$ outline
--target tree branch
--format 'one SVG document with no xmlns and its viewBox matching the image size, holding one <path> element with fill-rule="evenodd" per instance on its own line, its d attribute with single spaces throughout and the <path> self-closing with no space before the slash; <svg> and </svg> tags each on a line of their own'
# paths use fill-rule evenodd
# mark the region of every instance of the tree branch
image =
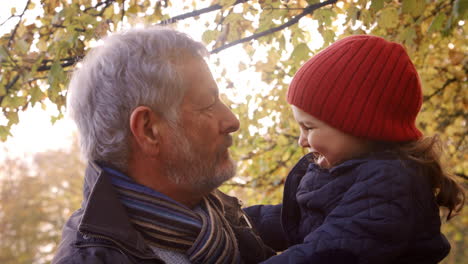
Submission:
<svg viewBox="0 0 468 264">
<path fill-rule="evenodd" d="M 424 101 L 430 100 L 431 98 L 442 91 L 449 85 L 457 80 L 456 78 L 452 78 L 450 79 L 449 79 L 444 83 L 442 87 L 438 89 L 431 94 L 427 96 L 424 96 Z"/>
<path fill-rule="evenodd" d="M 0 23 L 0 27 L 4 25 L 6 23 L 11 19 L 15 17 L 18 17 L 18 15 L 11 15 L 11 16 L 4 21 L 5 22 Z"/>
<path fill-rule="evenodd" d="M 123 0 L 122 3 L 122 7 L 121 22 L 123 23 L 124 18 L 126 13 L 125 8 L 125 1 L 127 0 Z"/>
<path fill-rule="evenodd" d="M 8 94 L 9 91 L 15 84 L 19 79 L 20 78 L 20 74 L 17 74 L 5 87 L 5 95 L 1 96 L 0 97 L 0 106 L 3 100 Z"/>
<path fill-rule="evenodd" d="M 65 28 L 67 27 L 60 24 L 52 24 L 52 27 L 59 28 Z M 85 29 L 77 28 L 75 26 L 74 30 L 78 32 L 86 32 L 86 31 Z"/>
<path fill-rule="evenodd" d="M 183 14 L 162 21 L 157 24 L 159 25 L 163 25 L 172 24 L 180 20 L 183 20 L 189 18 L 198 16 L 207 13 L 218 10 L 222 8 L 222 6 L 218 4 L 201 9 L 197 10 L 196 10 Z M 240 3 L 244 3 L 248 1 L 249 0 L 238 0 L 231 6 L 234 6 Z"/>
<path fill-rule="evenodd" d="M 83 58 L 83 56 L 75 56 L 77 57 L 72 57 L 64 59 L 59 60 L 64 62 L 60 64 L 63 68 L 67 67 L 72 66 Z M 44 60 L 45 64 L 37 68 L 37 72 L 40 72 L 50 70 L 52 66 L 51 65 L 47 65 L 47 62 L 51 62 L 51 60 Z"/>
<path fill-rule="evenodd" d="M 272 150 L 273 149 L 277 146 L 277 143 L 273 143 L 273 144 L 265 148 L 258 151 L 251 151 L 245 155 L 239 158 L 240 161 L 251 159 L 256 156 L 260 155 Z"/>
<path fill-rule="evenodd" d="M 298 22 L 301 18 L 319 8 L 328 5 L 333 4 L 337 2 L 337 0 L 329 0 L 322 3 L 314 4 L 309 6 L 305 8 L 303 12 L 286 23 L 280 26 L 258 33 L 246 38 L 240 39 L 236 41 L 229 43 L 214 50 L 210 53 L 217 53 L 232 46 L 245 42 L 279 31 L 292 25 Z M 160 22 L 159 24 L 168 24 L 177 22 L 177 21 L 192 17 L 198 16 L 202 14 L 221 9 L 223 7 L 218 4 L 212 6 L 173 17 L 173 18 Z M 83 56 L 77 56 L 64 59 L 61 59 L 61 61 L 65 61 L 61 64 L 62 67 L 66 67 L 73 66 L 77 62 L 82 59 Z M 105 5 L 104 9 L 116 0 L 107 0 L 99 3 L 93 7 L 89 7 L 84 10 L 86 11 L 92 8 L 96 8 L 102 5 Z M 51 60 L 44 60 L 44 65 L 38 67 L 37 71 L 40 72 L 50 70 L 51 66 L 46 64 Z M 233 6 L 238 4 L 247 2 L 247 0 L 237 0 L 233 5 Z"/>
<path fill-rule="evenodd" d="M 287 22 L 277 27 L 272 28 L 259 33 L 254 34 L 250 36 L 231 42 L 213 50 L 209 53 L 214 54 L 219 52 L 230 47 L 262 37 L 284 29 L 298 23 L 301 18 L 324 6 L 333 4 L 337 2 L 337 0 L 330 0 L 320 3 L 310 5 L 304 9 L 304 11 Z"/>
<path fill-rule="evenodd" d="M 7 47 L 10 48 L 13 40 L 17 31 L 18 28 L 21 23 L 22 18 L 24 15 L 27 9 L 31 2 L 31 0 L 28 0 L 22 12 L 19 16 L 19 20 L 15 27 L 14 28 L 10 37 L 8 43 Z"/>
<path fill-rule="evenodd" d="M 96 9 L 102 5 L 106 5 L 106 7 L 104 8 L 106 8 L 111 4 L 115 2 L 115 0 L 107 0 L 96 4 L 95 6 L 91 6 L 85 9 L 84 8 L 84 12 L 88 12 L 91 9 Z"/>
<path fill-rule="evenodd" d="M 455 173 L 455 176 L 459 177 L 465 180 L 468 180 L 468 176 L 462 173 Z"/>
</svg>

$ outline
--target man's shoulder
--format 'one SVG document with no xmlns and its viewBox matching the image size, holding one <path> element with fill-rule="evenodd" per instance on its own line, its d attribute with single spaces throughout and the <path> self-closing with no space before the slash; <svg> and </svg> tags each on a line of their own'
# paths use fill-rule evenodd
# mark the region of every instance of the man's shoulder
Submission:
<svg viewBox="0 0 468 264">
<path fill-rule="evenodd" d="M 96 245 L 84 247 L 77 246 L 76 244 L 68 244 L 66 245 L 61 245 L 57 253 L 52 262 L 52 264 L 77 264 L 79 263 L 96 264 L 112 263 L 121 264 L 133 263 L 126 254 L 116 248 L 108 247 L 101 245 Z"/>
<path fill-rule="evenodd" d="M 102 239 L 98 237 L 88 236 L 79 232 L 78 227 L 82 217 L 82 209 L 78 210 L 72 215 L 64 226 L 62 233 L 62 240 L 57 250 L 54 258 L 51 264 L 68 264 L 89 263 L 93 264 L 108 263 L 124 264 L 128 263 L 147 263 L 139 260 L 134 260 L 132 255 L 127 253 L 117 245 L 107 239 Z M 148 263 L 165 263 L 154 259 L 147 262 Z"/>
<path fill-rule="evenodd" d="M 136 263 L 147 264 L 164 264 L 164 262 L 156 257 L 147 260 L 138 258 L 127 252 L 114 243 L 105 239 L 90 237 L 83 235 L 77 234 L 77 239 L 63 239 L 51 264 L 79 264 L 83 263 L 92 264 L 103 264 L 107 263 L 124 264 Z"/>
</svg>

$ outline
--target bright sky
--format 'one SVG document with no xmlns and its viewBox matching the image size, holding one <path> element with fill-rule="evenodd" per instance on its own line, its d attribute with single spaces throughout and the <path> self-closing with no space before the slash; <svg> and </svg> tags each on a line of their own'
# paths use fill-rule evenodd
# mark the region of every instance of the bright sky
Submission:
<svg viewBox="0 0 468 264">
<path fill-rule="evenodd" d="M 12 128 L 11 132 L 13 136 L 4 143 L 0 142 L 0 161 L 7 157 L 26 158 L 32 153 L 44 151 L 51 149 L 65 148 L 69 146 L 73 135 L 76 131 L 74 123 L 66 117 L 52 125 L 50 121 L 50 117 L 57 114 L 56 107 L 49 103 L 44 111 L 39 105 L 20 113 L 20 123 Z M 219 58 L 222 65 L 226 65 L 226 76 L 232 76 L 232 79 L 236 81 L 236 91 L 241 91 L 241 94 L 247 94 L 252 92 L 253 87 L 258 91 L 266 91 L 270 88 L 261 81 L 260 74 L 248 69 L 239 73 L 237 67 L 230 67 L 230 65 L 236 65 L 241 61 L 248 63 L 249 59 L 243 50 L 241 44 L 223 51 L 216 55 L 211 56 L 211 62 Z M 10 16 L 10 11 L 12 7 L 16 7 L 17 13 L 22 11 L 26 1 L 22 0 L 8 1 L 10 0 L 0 0 L 0 24 Z M 194 23 L 182 22 L 178 29 L 184 31 L 195 39 L 201 41 L 201 37 L 204 27 L 199 27 L 205 23 L 201 22 Z M 13 19 L 0 28 L 0 35 L 4 34 L 16 24 L 17 20 Z M 242 96 L 233 99 L 228 90 L 224 89 L 225 83 L 218 83 L 221 91 L 227 93 L 230 98 L 238 103 L 242 103 Z M 214 77 L 221 76 L 223 68 L 211 66 Z M 309 30 L 317 27 L 312 20 L 308 20 L 307 24 L 301 22 L 300 26 L 309 28 Z M 318 48 L 322 44 L 319 36 L 319 41 L 310 44 L 311 49 Z M 262 58 L 266 57 L 266 54 L 260 51 L 255 53 L 255 57 Z M 177 15 L 180 11 L 175 10 L 173 15 Z M 37 12 L 30 17 L 38 16 Z M 173 3 L 173 7 L 179 6 Z M 32 1 L 38 3 L 38 0 Z"/>
<path fill-rule="evenodd" d="M 38 105 L 29 109 L 25 112 L 21 112 L 19 116 L 21 122 L 12 128 L 11 132 L 13 136 L 9 138 L 6 142 L 0 142 L 0 161 L 8 157 L 27 158 L 30 153 L 44 151 L 48 149 L 54 149 L 63 148 L 69 146 L 72 138 L 72 134 L 75 130 L 74 123 L 67 119 L 59 120 L 53 126 L 50 121 L 50 116 L 57 114 L 56 107 L 50 104 L 45 111 Z M 10 11 L 12 7 L 16 7 L 17 13 L 23 11 L 26 0 L 17 0 L 13 1 L 7 0 L 0 0 L 0 23 L 4 22 L 10 15 Z M 12 19 L 0 28 L 0 35 L 2 35 L 13 27 L 16 23 L 18 19 Z"/>
</svg>

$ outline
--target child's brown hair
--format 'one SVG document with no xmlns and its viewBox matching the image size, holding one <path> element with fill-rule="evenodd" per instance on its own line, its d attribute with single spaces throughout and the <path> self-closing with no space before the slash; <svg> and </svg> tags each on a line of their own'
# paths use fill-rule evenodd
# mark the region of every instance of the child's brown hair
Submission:
<svg viewBox="0 0 468 264">
<path fill-rule="evenodd" d="M 418 140 L 407 142 L 381 144 L 380 148 L 390 150 L 398 155 L 401 159 L 414 161 L 422 166 L 425 170 L 425 175 L 428 177 L 438 205 L 448 209 L 447 220 L 450 219 L 461 211 L 464 205 L 466 196 L 464 188 L 456 181 L 452 173 L 442 164 L 441 157 L 443 150 L 442 144 L 440 139 L 437 135 L 430 137 L 424 137 Z"/>
</svg>

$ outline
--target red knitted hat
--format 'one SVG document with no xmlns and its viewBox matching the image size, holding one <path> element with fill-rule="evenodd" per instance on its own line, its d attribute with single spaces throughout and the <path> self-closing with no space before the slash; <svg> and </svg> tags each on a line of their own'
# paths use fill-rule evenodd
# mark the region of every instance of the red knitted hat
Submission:
<svg viewBox="0 0 468 264">
<path fill-rule="evenodd" d="M 415 127 L 415 120 L 422 103 L 422 95 L 419 77 L 415 68 L 403 47 L 399 44 L 387 41 L 380 37 L 365 35 L 358 35 L 348 37 L 336 42 L 307 61 L 298 71 L 294 77 L 288 91 L 287 100 L 291 104 L 334 127 L 346 133 L 359 137 L 382 141 L 407 141 L 419 139 L 423 134 Z"/>
</svg>

